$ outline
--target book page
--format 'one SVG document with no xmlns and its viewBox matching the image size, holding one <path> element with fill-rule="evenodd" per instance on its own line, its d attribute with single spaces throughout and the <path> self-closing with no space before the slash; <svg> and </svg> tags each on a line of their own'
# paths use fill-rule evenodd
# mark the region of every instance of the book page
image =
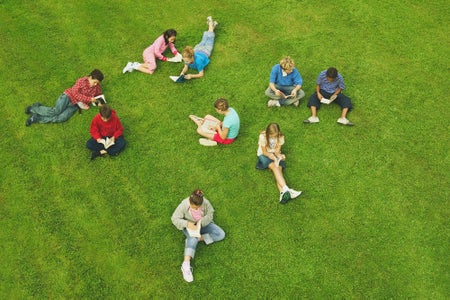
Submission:
<svg viewBox="0 0 450 300">
<path fill-rule="evenodd" d="M 197 238 L 201 237 L 200 231 L 201 227 L 201 220 L 200 220 L 198 221 L 197 222 L 197 226 L 195 230 L 190 229 L 186 227 L 186 228 L 188 232 L 191 237 L 197 237 Z"/>
</svg>

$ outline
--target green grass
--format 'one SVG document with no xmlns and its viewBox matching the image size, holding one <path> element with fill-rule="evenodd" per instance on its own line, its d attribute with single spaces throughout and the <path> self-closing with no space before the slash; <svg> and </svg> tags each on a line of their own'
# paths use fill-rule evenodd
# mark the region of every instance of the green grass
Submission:
<svg viewBox="0 0 450 300">
<path fill-rule="evenodd" d="M 446 299 L 450 298 L 449 257 L 449 113 L 447 96 L 449 72 L 449 9 L 447 1 L 339 1 L 334 3 L 311 1 L 169 1 L 163 5 L 155 1 L 5 1 L 0 1 L 0 31 L 1 133 L 0 140 L 3 169 L 0 173 L 0 298 L 312 298 L 411 298 Z M 61 124 L 25 126 L 24 107 L 36 101 L 52 106 L 61 92 L 96 67 L 105 73 L 102 89 L 123 122 L 127 148 L 119 157 L 89 161 L 90 152 L 85 148 L 90 122 L 96 111 L 87 111 Z M 343 75 L 355 108 L 348 118 L 356 124 L 352 129 L 336 125 L 340 110 L 335 105 L 319 110 L 321 123 L 305 127 L 301 121 L 310 115 L 304 100 L 299 108 L 267 109 L 264 93 L 271 68 L 285 54 L 294 58 L 303 77 L 306 99 L 312 94 L 318 72 L 335 65 Z M 213 15 L 220 23 L 211 62 L 204 78 L 174 85 L 167 76 L 179 73 L 182 64 L 160 63 L 153 76 L 137 73 L 122 75 L 121 70 L 128 60 L 141 60 L 141 52 L 164 30 L 172 27 L 178 29 L 177 49 L 200 42 L 207 15 Z M 215 221 L 227 232 L 226 240 L 208 247 L 200 244 L 194 264 L 194 283 L 184 283 L 179 269 L 183 251 L 183 235 L 169 221 L 177 204 L 197 187 L 201 187 L 216 209 Z M 283 206 L 277 203 L 277 192 L 271 172 L 255 170 L 258 133 L 270 122 L 278 122 L 286 136 L 287 167 L 285 175 L 289 185 L 305 192 L 300 198 Z M 213 112 L 212 103 L 218 97 L 226 97 L 241 116 L 241 134 L 233 146 L 201 147 L 189 114 L 202 115 Z"/>
</svg>

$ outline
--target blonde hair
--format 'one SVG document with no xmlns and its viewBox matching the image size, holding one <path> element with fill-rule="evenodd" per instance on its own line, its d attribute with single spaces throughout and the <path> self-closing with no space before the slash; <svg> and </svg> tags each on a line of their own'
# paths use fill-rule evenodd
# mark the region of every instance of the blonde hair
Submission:
<svg viewBox="0 0 450 300">
<path fill-rule="evenodd" d="M 183 49 L 182 53 L 182 57 L 185 58 L 192 59 L 194 56 L 194 50 L 191 46 L 187 46 Z"/>
<path fill-rule="evenodd" d="M 282 69 L 288 71 L 292 70 L 295 66 L 295 64 L 294 60 L 289 57 L 291 56 L 286 56 L 280 60 L 280 65 Z"/>
<path fill-rule="evenodd" d="M 220 98 L 216 100 L 214 104 L 214 107 L 220 111 L 222 111 L 223 112 L 228 110 L 229 106 L 228 102 L 227 100 L 223 98 Z"/>
<path fill-rule="evenodd" d="M 280 129 L 280 128 L 279 124 L 275 123 L 270 123 L 266 128 L 266 129 L 263 133 L 265 134 L 266 138 L 266 145 L 267 145 L 271 144 L 269 140 L 271 136 L 276 136 L 278 145 L 280 138 L 284 136 Z"/>
</svg>

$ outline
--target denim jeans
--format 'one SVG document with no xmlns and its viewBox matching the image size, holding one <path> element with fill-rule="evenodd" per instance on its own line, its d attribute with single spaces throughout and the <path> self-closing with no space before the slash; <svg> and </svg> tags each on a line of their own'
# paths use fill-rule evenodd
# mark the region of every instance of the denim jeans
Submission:
<svg viewBox="0 0 450 300">
<path fill-rule="evenodd" d="M 118 155 L 121 150 L 125 147 L 126 143 L 125 139 L 121 136 L 116 139 L 115 140 L 115 144 L 111 146 L 107 149 L 105 149 L 103 144 L 97 142 L 95 139 L 91 138 L 88 140 L 86 144 L 87 148 L 91 150 L 91 151 L 98 152 L 102 150 L 106 150 L 109 155 L 112 156 Z M 105 138 L 107 137 L 102 137 Z"/>
<path fill-rule="evenodd" d="M 215 37 L 215 33 L 213 32 L 205 31 L 203 34 L 201 42 L 194 47 L 194 51 L 198 51 L 202 52 L 208 56 L 209 57 L 210 57 L 213 49 Z"/>
<path fill-rule="evenodd" d="M 265 95 L 270 98 L 275 100 L 279 100 L 280 105 L 282 106 L 286 106 L 294 103 L 298 101 L 306 95 L 302 89 L 298 90 L 295 98 L 282 99 L 274 93 L 270 87 L 265 91 Z M 287 86 L 275 85 L 276 88 L 282 92 L 287 96 L 290 95 L 295 86 Z"/>
<path fill-rule="evenodd" d="M 212 222 L 206 226 L 201 228 L 200 232 L 204 240 L 207 245 L 225 239 L 225 232 L 217 225 Z M 183 230 L 186 237 L 184 255 L 194 258 L 197 245 L 199 241 L 197 237 L 190 237 L 186 229 Z"/>
<path fill-rule="evenodd" d="M 54 107 L 50 107 L 33 105 L 30 110 L 32 114 L 38 115 L 37 119 L 39 123 L 57 123 L 67 121 L 78 109 L 77 105 L 74 106 L 67 95 L 63 93 L 58 99 Z"/>
</svg>

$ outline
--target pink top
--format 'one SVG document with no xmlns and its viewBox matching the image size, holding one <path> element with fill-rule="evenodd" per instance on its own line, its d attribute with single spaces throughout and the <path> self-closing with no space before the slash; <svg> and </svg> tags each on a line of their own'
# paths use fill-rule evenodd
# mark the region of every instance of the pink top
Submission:
<svg viewBox="0 0 450 300">
<path fill-rule="evenodd" d="M 146 49 L 151 49 L 155 56 L 156 57 L 160 60 L 166 61 L 168 59 L 162 53 L 169 47 L 174 56 L 178 53 L 178 52 L 173 43 L 169 42 L 170 43 L 166 44 L 164 39 L 164 35 L 163 34 L 157 38 L 152 45 L 151 45 Z"/>
<path fill-rule="evenodd" d="M 203 211 L 201 207 L 199 207 L 199 208 L 195 210 L 190 207 L 189 206 L 189 210 L 194 220 L 197 221 L 201 219 L 203 215 Z"/>
</svg>

